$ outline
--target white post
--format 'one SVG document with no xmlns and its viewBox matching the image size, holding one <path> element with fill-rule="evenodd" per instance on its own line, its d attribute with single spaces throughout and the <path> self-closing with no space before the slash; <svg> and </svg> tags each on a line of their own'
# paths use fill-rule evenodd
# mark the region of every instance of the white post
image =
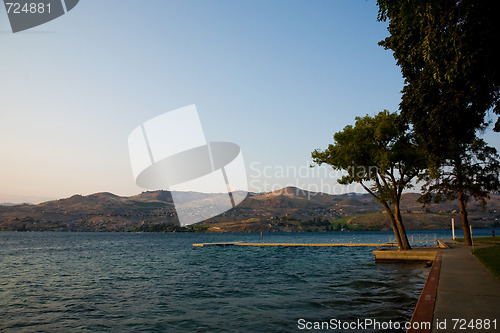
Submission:
<svg viewBox="0 0 500 333">
<path fill-rule="evenodd" d="M 454 218 L 452 218 L 452 236 L 454 241 L 456 237 L 455 236 L 455 231 L 454 222 Z"/>
<path fill-rule="evenodd" d="M 472 226 L 469 226 L 470 230 L 471 239 L 472 245 L 472 252 L 474 252 L 474 246 L 473 237 L 472 230 Z"/>
</svg>

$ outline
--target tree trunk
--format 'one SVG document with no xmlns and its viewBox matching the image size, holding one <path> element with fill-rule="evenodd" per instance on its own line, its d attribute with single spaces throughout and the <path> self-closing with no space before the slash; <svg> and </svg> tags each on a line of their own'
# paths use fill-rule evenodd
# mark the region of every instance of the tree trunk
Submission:
<svg viewBox="0 0 500 333">
<path fill-rule="evenodd" d="M 396 240 L 398 247 L 399 251 L 400 250 L 406 249 L 401 239 L 400 234 L 394 214 L 388 203 L 376 195 L 361 182 L 359 182 L 364 189 L 378 202 L 382 205 L 389 216 L 391 224 Z M 406 235 L 405 233 L 405 237 L 406 239 Z"/>
<path fill-rule="evenodd" d="M 392 229 L 393 229 L 398 247 L 399 251 L 404 249 L 403 243 L 397 226 L 396 220 L 392 211 L 388 205 L 387 203 L 382 203 L 390 219 Z"/>
<path fill-rule="evenodd" d="M 401 215 L 399 202 L 395 203 L 395 216 L 396 224 L 401 240 L 402 248 L 399 249 L 406 250 L 411 250 L 411 247 L 409 242 L 407 238 L 406 232 L 404 226 L 402 222 L 402 217 Z"/>
<path fill-rule="evenodd" d="M 465 195 L 463 191 L 459 191 L 458 194 L 458 199 L 460 210 L 460 214 L 462 222 L 462 227 L 464 235 L 464 239 L 465 245 L 470 246 L 472 246 L 472 240 L 468 219 L 468 214 L 466 210 L 466 200 Z"/>
</svg>

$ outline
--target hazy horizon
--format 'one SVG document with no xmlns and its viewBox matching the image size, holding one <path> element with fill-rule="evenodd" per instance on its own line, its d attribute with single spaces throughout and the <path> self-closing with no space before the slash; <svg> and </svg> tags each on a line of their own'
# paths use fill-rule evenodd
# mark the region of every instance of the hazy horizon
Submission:
<svg viewBox="0 0 500 333">
<path fill-rule="evenodd" d="M 86 194 L 82 194 L 76 193 L 66 197 L 54 198 L 48 198 L 41 201 L 34 201 L 14 202 L 4 201 L 0 202 L 0 206 L 20 205 L 24 204 L 28 204 L 37 205 L 45 202 L 61 200 L 70 198 L 74 196 L 89 196 L 97 194 L 110 194 L 115 195 L 121 197 L 131 197 L 139 195 L 144 193 L 151 192 L 156 192 L 160 191 L 171 192 L 198 193 L 210 195 L 221 195 L 225 193 L 209 193 L 190 191 L 180 191 L 158 190 L 141 190 L 143 191 L 130 195 L 119 195 L 115 193 L 107 191 L 98 192 Z M 314 195 L 322 194 L 326 194 L 335 196 L 346 195 L 371 195 L 365 191 L 361 192 L 360 191 L 352 192 L 338 193 L 314 192 L 292 186 L 287 186 L 280 189 L 271 191 L 263 192 L 248 192 L 248 194 L 258 195 L 262 195 L 275 192 L 278 192 L 288 188 L 295 188 L 302 192 L 314 193 Z M 403 195 L 408 194 L 420 194 L 420 192 L 413 190 L 408 190 L 403 193 Z M 233 192 L 240 192 L 240 190 L 232 191 Z"/>
</svg>

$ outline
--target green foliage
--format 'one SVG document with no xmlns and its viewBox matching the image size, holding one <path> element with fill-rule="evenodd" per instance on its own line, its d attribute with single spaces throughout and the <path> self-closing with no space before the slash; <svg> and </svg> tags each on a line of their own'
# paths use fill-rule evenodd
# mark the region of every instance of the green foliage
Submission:
<svg viewBox="0 0 500 333">
<path fill-rule="evenodd" d="M 475 250 L 473 254 L 477 257 L 484 266 L 496 277 L 500 280 L 500 245 L 496 245 L 490 247 L 482 248 Z"/>
<path fill-rule="evenodd" d="M 209 226 L 208 224 L 196 224 L 191 226 L 190 226 L 193 232 L 206 232 L 208 230 Z"/>
<path fill-rule="evenodd" d="M 322 219 L 319 217 L 314 217 L 313 220 L 304 221 L 300 222 L 300 225 L 303 227 L 321 227 L 325 228 L 329 231 L 331 229 L 331 225 L 330 221 L 325 218 L 326 219 Z"/>
<path fill-rule="evenodd" d="M 381 203 L 388 214 L 400 248 L 405 249 L 410 248 L 401 219 L 400 206 L 401 195 L 405 189 L 413 187 L 412 180 L 416 178 L 425 167 L 425 160 L 418 145 L 416 145 L 412 132 L 404 125 L 400 116 L 385 110 L 374 116 L 356 117 L 355 126 L 346 126 L 343 131 L 334 134 L 334 144 L 330 144 L 325 151 L 317 150 L 312 152 L 313 161 L 319 165 L 326 163 L 335 169 L 348 172 L 337 182 L 344 184 L 358 183 L 380 203 Z"/>
<path fill-rule="evenodd" d="M 484 209 L 486 204 L 486 200 L 491 192 L 496 192 L 500 190 L 500 157 L 495 148 L 487 146 L 484 140 L 476 138 L 471 144 L 463 144 L 461 149 L 457 151 L 457 156 L 453 159 L 447 159 L 443 160 L 438 173 L 431 177 L 429 171 L 424 178 L 426 182 L 422 188 L 424 194 L 419 200 L 424 203 L 437 202 L 448 200 L 454 200 L 458 198 L 459 193 L 463 193 L 463 199 L 466 204 L 471 198 L 479 202 L 480 206 Z"/>
<path fill-rule="evenodd" d="M 181 227 L 180 225 L 167 223 L 157 223 L 153 224 L 143 224 L 137 227 L 130 228 L 128 231 L 131 232 L 196 232 L 196 230 L 193 226 Z"/>
<path fill-rule="evenodd" d="M 163 202 L 147 202 L 137 201 L 133 201 L 134 205 L 135 206 L 139 208 L 149 210 L 162 209 L 166 207 L 167 205 Z"/>
<path fill-rule="evenodd" d="M 390 36 L 379 43 L 385 48 L 392 50 L 405 79 L 401 107 L 402 115 L 412 123 L 416 133 L 434 161 L 454 150 L 463 143 L 469 143 L 474 139 L 476 130 L 483 128 L 487 125 L 485 117 L 492 108 L 495 114 L 500 114 L 500 63 L 498 59 L 497 45 L 500 38 L 500 21 L 498 17 L 500 2 L 496 0 L 442 0 L 438 1 L 430 0 L 409 1 L 405 0 L 378 0 L 379 10 L 379 20 L 389 20 L 389 28 Z M 496 125 L 496 130 L 500 130 L 500 119 Z"/>
<path fill-rule="evenodd" d="M 320 165 L 324 163 L 328 164 L 337 170 L 342 170 L 348 172 L 338 182 L 342 184 L 350 184 L 354 182 L 361 184 L 370 194 L 374 195 L 378 201 L 385 201 L 393 203 L 399 198 L 403 190 L 413 186 L 411 182 L 419 173 L 425 165 L 418 147 L 414 142 L 411 131 L 401 126 L 401 119 L 399 115 L 384 110 L 375 116 L 356 117 L 355 126 L 347 125 L 342 132 L 335 133 L 334 138 L 335 143 L 329 145 L 325 151 L 315 150 L 312 154 L 313 161 Z M 372 182 L 372 186 L 368 188 L 367 182 Z"/>
<path fill-rule="evenodd" d="M 428 157 L 427 165 L 429 181 L 424 189 L 424 202 L 429 201 L 433 191 L 437 200 L 458 198 L 462 223 L 467 245 L 471 245 L 466 206 L 471 196 L 484 205 L 489 191 L 498 189 L 498 163 L 482 162 L 481 155 L 491 149 L 476 139 L 477 131 L 485 129 L 489 125 L 488 117 L 490 110 L 500 115 L 500 64 L 496 45 L 500 39 L 500 21 L 497 16 L 500 9 L 500 2 L 496 0 L 442 0 L 438 1 L 430 0 L 409 1 L 405 0 L 378 0 L 379 10 L 379 20 L 389 20 L 389 36 L 378 44 L 392 51 L 405 79 L 400 109 L 404 120 L 412 124 L 417 139 L 425 150 Z M 498 119 L 494 129 L 500 132 L 500 119 Z"/>
</svg>

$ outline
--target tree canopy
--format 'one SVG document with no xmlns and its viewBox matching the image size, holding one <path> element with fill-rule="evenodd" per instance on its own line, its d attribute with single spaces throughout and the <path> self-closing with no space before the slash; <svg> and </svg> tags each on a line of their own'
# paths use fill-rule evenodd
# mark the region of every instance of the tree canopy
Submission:
<svg viewBox="0 0 500 333">
<path fill-rule="evenodd" d="M 414 142 L 412 132 L 400 125 L 400 116 L 385 110 L 374 116 L 356 117 L 355 126 L 348 125 L 341 131 L 334 134 L 334 144 L 330 144 L 327 149 L 323 150 L 318 149 L 312 152 L 313 161 L 320 165 L 325 163 L 337 170 L 342 170 L 347 172 L 338 182 L 344 184 L 358 183 L 383 206 L 388 215 L 400 249 L 410 249 L 400 211 L 400 202 L 403 191 L 413 186 L 412 181 L 422 170 L 425 165 L 418 146 Z"/>
<path fill-rule="evenodd" d="M 488 146 L 482 139 L 476 138 L 472 143 L 464 145 L 459 154 L 454 158 L 447 159 L 442 162 L 437 176 L 430 176 L 428 172 L 425 176 L 426 183 L 422 187 L 423 195 L 419 200 L 425 203 L 458 199 L 463 232 L 466 245 L 472 245 L 472 241 L 469 226 L 467 208 L 468 202 L 472 199 L 478 201 L 483 210 L 486 205 L 486 201 L 489 197 L 489 193 L 500 191 L 500 157 L 496 149 Z"/>
<path fill-rule="evenodd" d="M 500 21 L 497 16 L 500 11 L 500 2 L 496 0 L 421 0 L 417 1 L 401 0 L 378 0 L 379 10 L 379 20 L 389 20 L 389 37 L 379 43 L 385 48 L 392 50 L 405 80 L 400 108 L 402 116 L 406 118 L 413 124 L 416 134 L 426 146 L 430 156 L 436 159 L 464 143 L 471 143 L 478 129 L 483 129 L 487 124 L 489 111 L 500 114 L 500 65 L 497 44 L 500 39 Z M 494 128 L 500 132 L 500 119 Z"/>
<path fill-rule="evenodd" d="M 490 124 L 490 112 L 500 114 L 500 67 L 497 44 L 500 39 L 500 21 L 497 16 L 500 9 L 500 0 L 418 0 L 378 0 L 379 20 L 389 20 L 389 36 L 378 44 L 392 51 L 405 79 L 400 110 L 405 123 L 411 124 L 420 146 L 426 151 L 428 180 L 423 199 L 427 200 L 432 193 L 437 200 L 458 198 L 466 244 L 471 244 L 466 206 L 470 196 L 485 204 L 489 191 L 497 190 L 499 164 L 494 160 L 499 157 L 476 135 Z M 493 129 L 500 132 L 500 118 Z M 495 158 L 486 159 L 488 152 Z"/>
</svg>

